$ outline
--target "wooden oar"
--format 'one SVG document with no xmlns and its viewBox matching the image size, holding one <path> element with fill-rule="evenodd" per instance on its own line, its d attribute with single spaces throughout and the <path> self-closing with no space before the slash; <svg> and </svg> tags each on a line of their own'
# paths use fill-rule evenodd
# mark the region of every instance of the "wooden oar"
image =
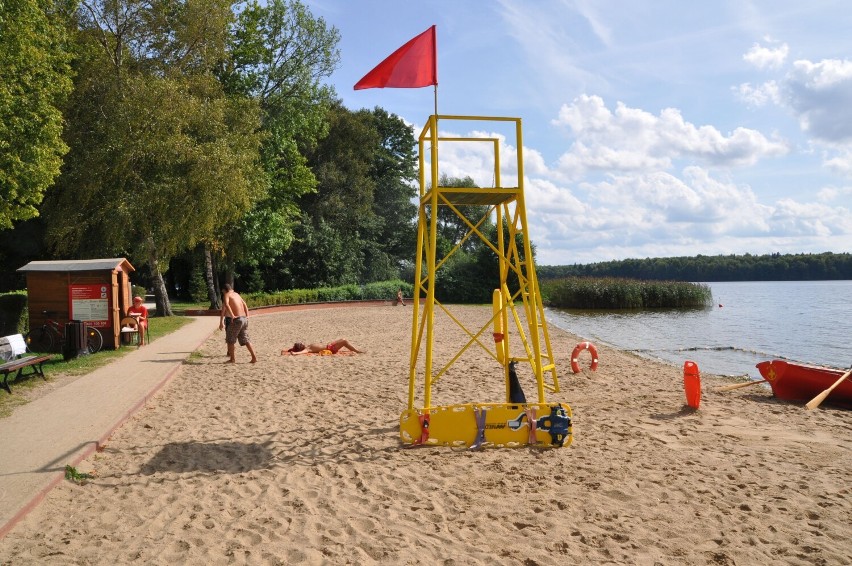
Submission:
<svg viewBox="0 0 852 566">
<path fill-rule="evenodd" d="M 833 390 L 852 374 L 852 367 L 849 368 L 837 381 L 806 404 L 805 406 L 807 410 L 812 410 L 818 407 Z"/>
<path fill-rule="evenodd" d="M 733 390 L 758 384 L 760 383 L 764 383 L 768 381 L 767 378 L 759 381 L 752 381 L 725 386 L 716 389 L 716 391 L 721 392 Z"/>
</svg>

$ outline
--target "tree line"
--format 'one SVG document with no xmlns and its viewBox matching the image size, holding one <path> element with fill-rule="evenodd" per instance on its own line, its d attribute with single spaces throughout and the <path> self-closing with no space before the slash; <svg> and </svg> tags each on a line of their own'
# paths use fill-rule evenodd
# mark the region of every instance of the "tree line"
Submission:
<svg viewBox="0 0 852 566">
<path fill-rule="evenodd" d="M 402 119 L 380 108 L 353 111 L 344 107 L 326 81 L 340 62 L 339 31 L 311 13 L 299 0 L 18 0 L 4 5 L 0 26 L 0 85 L 0 131 L 0 260 L 6 268 L 0 276 L 0 290 L 23 288 L 23 279 L 13 271 L 31 260 L 127 257 L 138 270 L 133 279 L 154 290 L 159 314 L 171 314 L 169 295 L 194 292 L 218 307 L 220 281 L 232 282 L 246 290 L 333 286 L 399 278 L 409 271 L 415 248 L 415 142 L 412 130 Z"/>
<path fill-rule="evenodd" d="M 633 259 L 595 263 L 582 265 L 546 266 L 537 266 L 537 274 L 540 279 L 553 279 L 569 277 L 615 277 L 645 280 L 659 280 L 705 282 L 748 281 L 827 280 L 852 280 L 852 254 L 827 252 L 818 254 L 802 254 L 730 255 Z"/>
</svg>

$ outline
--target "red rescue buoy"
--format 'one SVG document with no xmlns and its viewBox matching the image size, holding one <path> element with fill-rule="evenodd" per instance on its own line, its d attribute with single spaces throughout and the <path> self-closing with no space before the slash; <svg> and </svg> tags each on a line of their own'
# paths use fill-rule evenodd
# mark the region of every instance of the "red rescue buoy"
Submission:
<svg viewBox="0 0 852 566">
<path fill-rule="evenodd" d="M 696 363 L 691 361 L 684 362 L 684 386 L 686 397 L 687 405 L 694 409 L 698 409 L 700 404 L 701 393 L 700 374 L 699 369 Z"/>
<path fill-rule="evenodd" d="M 571 368 L 574 373 L 578 373 L 581 371 L 579 364 L 578 357 L 581 352 L 586 349 L 590 351 L 592 358 L 591 366 L 590 367 L 591 371 L 596 371 L 598 364 L 598 353 L 596 347 L 591 342 L 585 341 L 587 342 L 582 342 L 577 345 L 572 352 L 571 357 Z"/>
</svg>

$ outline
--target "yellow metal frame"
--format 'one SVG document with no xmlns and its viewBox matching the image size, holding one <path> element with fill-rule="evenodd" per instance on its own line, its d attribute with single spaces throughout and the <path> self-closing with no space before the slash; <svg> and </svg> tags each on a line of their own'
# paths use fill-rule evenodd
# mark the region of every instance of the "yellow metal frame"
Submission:
<svg viewBox="0 0 852 566">
<path fill-rule="evenodd" d="M 477 344 L 487 351 L 502 368 L 506 387 L 506 401 L 509 402 L 509 362 L 529 362 L 536 381 L 538 403 L 545 403 L 545 390 L 559 392 L 559 386 L 556 368 L 540 295 L 532 253 L 524 202 L 522 125 L 521 118 L 432 115 L 419 137 L 420 193 L 418 219 L 417 254 L 414 292 L 408 406 L 409 412 L 415 409 L 417 382 L 423 380 L 423 407 L 427 413 L 432 404 L 432 385 L 444 375 L 469 347 Z M 435 284 L 442 266 L 469 237 L 479 237 L 499 258 L 499 272 L 495 280 L 502 297 L 502 308 L 496 309 L 494 315 L 483 327 L 470 329 L 435 298 Z M 439 144 L 457 142 L 493 143 L 494 156 L 494 186 L 482 188 L 439 187 Z M 439 120 L 514 123 L 517 154 L 517 180 L 514 186 L 502 186 L 500 164 L 500 140 L 496 138 L 472 137 L 441 137 L 438 132 Z M 436 306 L 443 310 L 452 321 L 464 330 L 469 338 L 442 368 L 433 368 L 434 318 Z M 439 206 L 445 206 L 455 213 L 469 228 L 461 243 L 441 258 L 436 257 L 437 233 L 437 211 Z M 482 336 L 492 338 L 491 328 L 497 316 L 502 317 L 503 340 L 496 347 L 504 347 L 503 356 L 498 357 L 496 349 L 482 340 Z M 465 205 L 489 205 L 486 214 L 473 225 L 457 208 Z M 480 232 L 480 227 L 492 214 L 496 215 L 497 241 L 496 246 Z M 511 272 L 519 279 L 519 289 L 512 293 L 506 283 Z M 518 337 L 521 354 L 512 356 L 513 335 Z M 514 303 L 520 298 L 523 305 L 524 320 L 519 316 Z M 517 249 L 518 235 L 522 235 L 523 251 Z M 550 373 L 552 379 L 545 384 L 544 373 Z M 429 157 L 427 175 L 426 153 Z M 421 350 L 424 361 L 420 365 Z"/>
</svg>

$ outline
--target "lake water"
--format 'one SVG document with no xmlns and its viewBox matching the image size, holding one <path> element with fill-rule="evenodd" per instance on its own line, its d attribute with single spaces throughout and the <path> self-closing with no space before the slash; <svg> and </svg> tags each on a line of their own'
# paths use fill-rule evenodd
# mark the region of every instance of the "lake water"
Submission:
<svg viewBox="0 0 852 566">
<path fill-rule="evenodd" d="M 749 282 L 709 283 L 713 296 L 714 307 L 695 310 L 590 311 L 546 309 L 547 322 L 596 343 L 602 343 L 681 366 L 685 360 L 695 361 L 702 372 L 724 375 L 761 377 L 754 365 L 761 361 L 778 358 L 848 369 L 852 361 L 852 281 L 828 281 L 798 282 Z"/>
</svg>

